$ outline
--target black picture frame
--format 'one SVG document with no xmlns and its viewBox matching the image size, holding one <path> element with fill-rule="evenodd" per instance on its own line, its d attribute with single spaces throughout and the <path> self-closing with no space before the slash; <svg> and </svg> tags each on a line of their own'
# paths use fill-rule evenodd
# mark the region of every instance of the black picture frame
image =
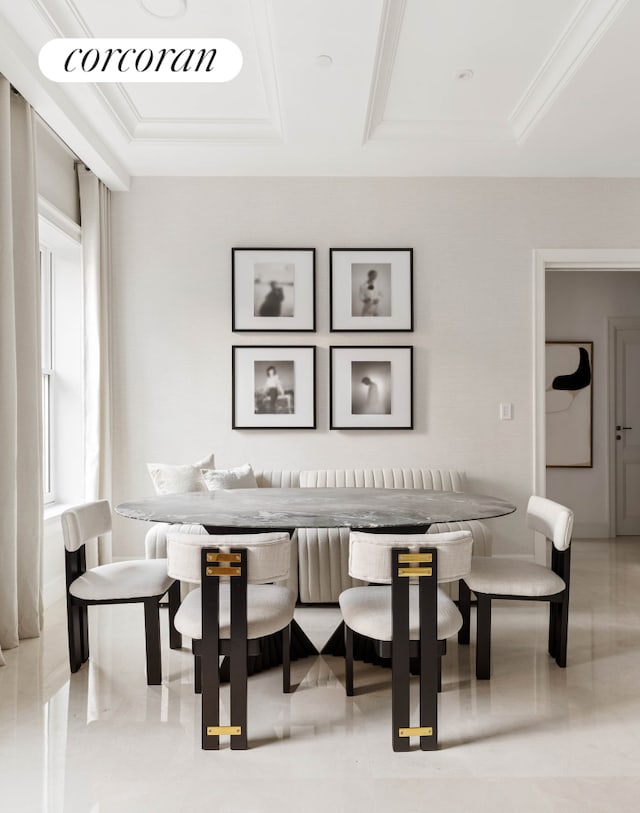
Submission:
<svg viewBox="0 0 640 813">
<path fill-rule="evenodd" d="M 550 341 L 545 342 L 545 373 L 546 463 L 546 468 L 593 468 L 593 341 Z"/>
<path fill-rule="evenodd" d="M 414 328 L 413 299 L 413 248 L 330 248 L 330 332 L 411 332 Z"/>
<path fill-rule="evenodd" d="M 233 345 L 232 350 L 232 429 L 316 429 L 316 347 L 312 345 Z M 269 387 L 269 378 L 274 378 L 269 368 L 274 368 L 275 378 Z"/>
<path fill-rule="evenodd" d="M 413 346 L 351 346 L 337 345 L 330 347 L 329 371 L 330 393 L 330 429 L 356 429 L 360 430 L 399 429 L 413 429 Z"/>
<path fill-rule="evenodd" d="M 316 328 L 315 281 L 315 248 L 251 248 L 233 247 L 232 255 L 232 332 L 314 332 Z"/>
</svg>

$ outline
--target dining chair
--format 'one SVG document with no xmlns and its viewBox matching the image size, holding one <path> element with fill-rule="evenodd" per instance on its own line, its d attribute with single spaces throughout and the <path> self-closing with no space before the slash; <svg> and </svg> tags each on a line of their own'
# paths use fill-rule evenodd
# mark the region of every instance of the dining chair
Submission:
<svg viewBox="0 0 640 813">
<path fill-rule="evenodd" d="M 123 561 L 96 566 L 87 570 L 86 561 L 86 544 L 97 537 L 112 532 L 112 515 L 108 500 L 98 500 L 73 507 L 64 511 L 61 516 L 65 553 L 66 591 L 70 671 L 75 674 L 89 657 L 88 618 L 88 606 L 112 604 L 144 603 L 147 685 L 161 685 L 160 601 L 168 592 L 170 641 L 171 648 L 181 648 L 181 637 L 172 623 L 179 603 L 179 584 L 167 574 L 167 559 L 147 559 Z"/>
<path fill-rule="evenodd" d="M 459 644 L 469 644 L 470 634 L 471 590 L 477 598 L 476 622 L 476 678 L 483 680 L 489 679 L 491 672 L 491 623 L 492 600 L 542 601 L 550 603 L 549 614 L 548 651 L 560 667 L 566 668 L 568 628 L 570 573 L 570 552 L 574 515 L 572 510 L 563 505 L 543 497 L 533 496 L 529 499 L 527 511 L 527 526 L 543 534 L 551 546 L 550 567 L 509 557 L 473 557 L 470 572 L 459 584 L 459 605 L 463 618 L 463 625 L 458 636 Z"/>
<path fill-rule="evenodd" d="M 339 602 L 345 625 L 345 683 L 347 696 L 354 695 L 353 672 L 354 633 L 371 640 L 379 657 L 391 660 L 392 708 L 392 745 L 394 751 L 409 751 L 411 736 L 419 736 L 421 750 L 436 750 L 438 742 L 438 717 L 437 710 L 442 656 L 446 651 L 446 640 L 457 633 L 462 624 L 462 617 L 455 604 L 437 584 L 457 580 L 467 574 L 470 566 L 473 538 L 470 530 L 429 534 L 386 534 L 351 532 L 349 544 L 349 574 L 369 584 L 342 591 Z M 419 727 L 410 726 L 410 661 L 419 658 Z"/>
<path fill-rule="evenodd" d="M 281 633 L 283 692 L 290 692 L 290 627 L 294 612 L 296 597 L 292 590 L 282 584 L 289 576 L 291 538 L 286 532 L 234 534 L 204 536 L 170 530 L 167 535 L 168 572 L 173 578 L 199 586 L 187 593 L 175 616 L 176 629 L 192 639 L 196 687 L 201 693 L 202 719 L 201 743 L 204 750 L 218 750 L 221 735 L 230 735 L 230 749 L 248 748 L 247 727 L 247 691 L 249 658 L 260 655 L 261 638 Z M 220 726 L 220 674 L 219 659 L 222 654 L 229 658 L 230 722 L 229 726 Z"/>
</svg>

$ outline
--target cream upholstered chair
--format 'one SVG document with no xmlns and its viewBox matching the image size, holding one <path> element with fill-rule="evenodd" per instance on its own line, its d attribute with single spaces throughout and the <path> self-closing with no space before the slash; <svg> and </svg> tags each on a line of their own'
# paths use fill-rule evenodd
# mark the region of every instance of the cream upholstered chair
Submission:
<svg viewBox="0 0 640 813">
<path fill-rule="evenodd" d="M 470 629 L 470 590 L 477 596 L 476 673 L 477 679 L 489 679 L 491 671 L 491 599 L 541 601 L 550 602 L 548 651 L 560 667 L 566 667 L 570 576 L 570 551 L 574 514 L 569 508 L 546 498 L 531 496 L 527 510 L 527 523 L 529 527 L 543 534 L 551 544 L 551 567 L 511 558 L 473 557 L 470 573 L 460 584 L 460 607 L 464 622 L 459 634 L 459 643 L 468 644 Z"/>
<path fill-rule="evenodd" d="M 231 735 L 230 748 L 247 749 L 247 692 L 248 658 L 260 654 L 260 639 L 281 632 L 284 692 L 290 692 L 290 628 L 295 606 L 295 594 L 286 586 L 274 583 L 285 581 L 289 573 L 291 541 L 288 532 L 205 536 L 170 530 L 167 535 L 168 573 L 176 579 L 201 585 L 187 594 L 176 614 L 175 621 L 177 630 L 192 639 L 197 689 L 201 691 L 202 715 L 202 749 L 218 750 L 220 734 Z M 227 655 L 230 662 L 230 726 L 220 726 L 219 655 Z"/>
<path fill-rule="evenodd" d="M 73 507 L 63 512 L 61 518 L 65 548 L 65 560 L 70 672 L 77 672 L 89 656 L 88 625 L 87 606 L 105 604 L 144 603 L 147 683 L 153 685 L 161 684 L 161 653 L 159 607 L 160 599 L 168 592 L 169 606 L 170 647 L 178 649 L 181 645 L 181 638 L 173 626 L 172 620 L 179 603 L 179 584 L 168 576 L 166 559 L 147 559 L 110 563 L 86 570 L 85 543 L 112 530 L 112 516 L 108 500 L 100 500 Z"/>
<path fill-rule="evenodd" d="M 446 649 L 446 639 L 456 634 L 462 625 L 462 618 L 455 604 L 438 586 L 439 582 L 455 581 L 466 575 L 470 567 L 473 538 L 470 530 L 437 534 L 386 534 L 351 532 L 349 551 L 349 572 L 352 577 L 374 584 L 350 588 L 340 595 L 339 602 L 345 624 L 346 672 L 346 693 L 353 696 L 353 633 L 373 640 L 378 657 L 392 659 L 392 742 L 394 751 L 410 750 L 410 736 L 419 736 L 421 750 L 435 750 L 437 746 L 437 695 L 440 679 L 440 660 Z M 410 727 L 410 658 L 420 658 L 420 727 Z"/>
</svg>

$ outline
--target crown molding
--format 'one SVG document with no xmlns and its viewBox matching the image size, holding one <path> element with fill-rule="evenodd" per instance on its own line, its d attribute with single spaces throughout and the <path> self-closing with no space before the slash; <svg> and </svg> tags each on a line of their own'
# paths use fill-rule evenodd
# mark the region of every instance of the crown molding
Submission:
<svg viewBox="0 0 640 813">
<path fill-rule="evenodd" d="M 212 116 L 206 116 L 188 119 L 146 117 L 141 114 L 124 84 L 102 84 L 89 86 L 129 142 L 146 141 L 168 142 L 175 141 L 206 141 L 218 143 L 225 143 L 235 140 L 257 144 L 283 140 L 283 129 L 279 90 L 273 46 L 273 35 L 271 2 L 260 0 L 250 0 L 249 5 L 260 73 L 268 114 L 267 118 L 228 119 Z M 53 19 L 41 0 L 31 0 L 55 36 L 95 36 L 72 0 L 67 0 L 67 6 L 72 17 L 64 24 Z"/>
<path fill-rule="evenodd" d="M 59 136 L 75 154 L 79 156 L 108 187 L 115 190 L 127 190 L 130 183 L 129 173 L 111 151 L 98 133 L 65 92 L 56 84 L 45 80 L 38 68 L 37 57 L 33 54 L 17 31 L 0 14 L 0 72 L 12 82 L 40 116 Z"/>
<path fill-rule="evenodd" d="M 627 4 L 629 0 L 585 0 L 574 16 L 509 117 L 509 122 L 513 129 L 514 136 L 519 144 L 523 143 L 533 130 L 540 122 Z"/>
</svg>

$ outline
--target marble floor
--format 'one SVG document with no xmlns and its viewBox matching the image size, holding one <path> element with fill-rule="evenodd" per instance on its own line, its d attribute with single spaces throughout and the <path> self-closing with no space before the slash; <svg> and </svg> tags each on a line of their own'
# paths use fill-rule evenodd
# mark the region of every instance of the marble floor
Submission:
<svg viewBox="0 0 640 813">
<path fill-rule="evenodd" d="M 68 672 L 64 605 L 56 605 L 47 612 L 44 635 L 6 653 L 7 666 L 0 669 L 0 810 L 9 813 L 157 813 L 210 810 L 219 813 L 265 813 L 269 811 L 437 811 L 571 812 L 637 811 L 640 803 L 640 538 L 574 542 L 568 668 L 561 671 L 546 653 L 546 607 L 533 604 L 496 604 L 494 614 L 493 676 L 490 682 L 476 682 L 473 672 L 474 649 L 451 642 L 443 666 L 443 688 L 439 702 L 440 745 L 438 752 L 393 753 L 390 743 L 390 692 L 388 671 L 357 663 L 355 698 L 345 698 L 341 659 L 320 656 L 293 663 L 294 694 L 282 696 L 278 669 L 249 678 L 249 751 L 202 752 L 199 745 L 199 700 L 192 692 L 192 660 L 188 649 L 163 652 L 163 685 L 147 688 L 144 671 L 142 610 L 139 606 L 91 608 L 91 661 L 72 677 Z M 295 617 L 319 647 L 340 620 L 337 608 L 300 608 Z M 163 646 L 166 641 L 166 611 L 163 615 Z"/>
</svg>

